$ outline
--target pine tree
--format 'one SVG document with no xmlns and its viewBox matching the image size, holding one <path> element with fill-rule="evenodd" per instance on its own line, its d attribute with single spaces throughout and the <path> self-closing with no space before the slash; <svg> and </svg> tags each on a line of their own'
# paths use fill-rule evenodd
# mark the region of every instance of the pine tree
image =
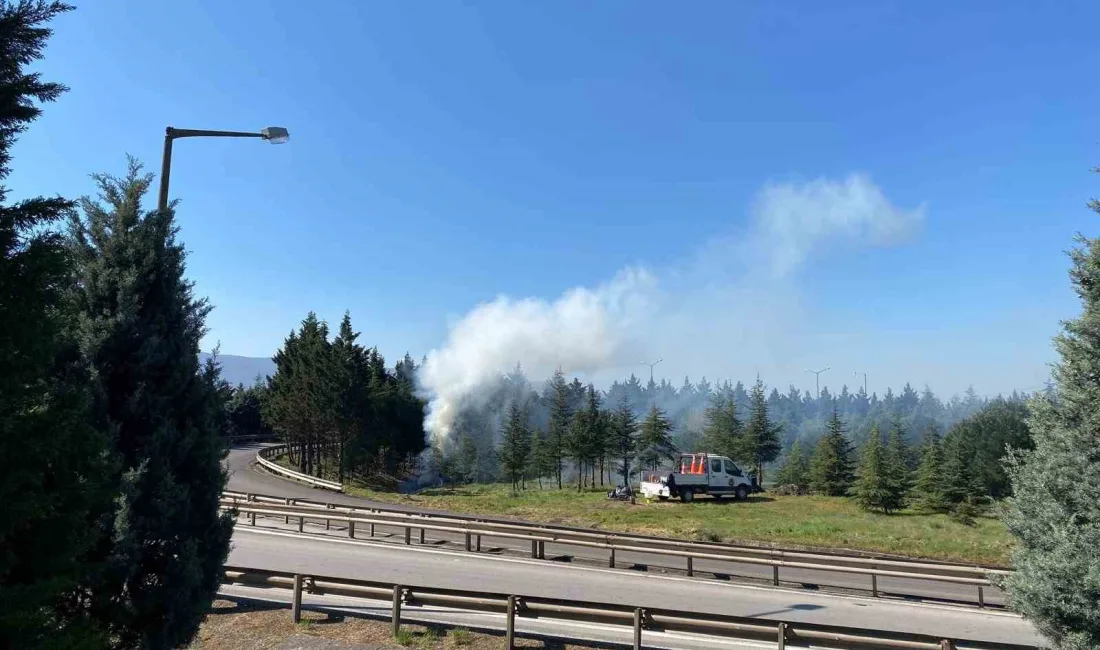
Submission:
<svg viewBox="0 0 1100 650">
<path fill-rule="evenodd" d="M 835 406 L 827 425 L 827 431 L 820 439 L 811 461 L 810 470 L 810 487 L 812 491 L 831 496 L 843 496 L 847 494 L 852 484 L 853 478 L 851 445 L 845 434 L 845 426 Z"/>
<path fill-rule="evenodd" d="M 789 449 L 784 462 L 776 474 L 776 481 L 778 485 L 794 485 L 803 491 L 809 488 L 809 461 L 802 447 L 800 440 L 796 439 Z"/>
<path fill-rule="evenodd" d="M 916 473 L 916 479 L 911 494 L 914 506 L 918 510 L 925 512 L 943 512 L 947 510 L 948 504 L 944 491 L 944 458 L 942 441 L 939 435 L 938 428 L 932 423 L 926 433 L 919 466 Z"/>
<path fill-rule="evenodd" d="M 610 427 L 612 439 L 612 448 L 619 461 L 618 471 L 623 477 L 623 485 L 630 485 L 630 477 L 632 472 L 631 461 L 636 452 L 637 442 L 638 423 L 629 402 L 624 395 L 612 417 Z"/>
<path fill-rule="evenodd" d="M 553 469 L 547 470 L 547 456 L 545 434 L 535 428 L 531 433 L 531 448 L 527 460 L 525 472 L 528 479 L 534 479 L 538 481 L 540 491 L 542 488 L 542 478 L 550 474 Z"/>
<path fill-rule="evenodd" d="M 641 425 L 640 434 L 638 440 L 638 457 L 641 464 L 655 471 L 663 459 L 672 459 L 677 451 L 671 440 L 672 426 L 663 410 L 655 405 L 650 408 L 649 413 Z"/>
<path fill-rule="evenodd" d="M 706 424 L 703 434 L 703 440 L 708 452 L 733 458 L 738 458 L 742 448 L 741 438 L 743 430 L 743 426 L 736 413 L 736 403 L 732 392 L 726 391 L 720 391 L 713 394 L 710 404 L 705 412 Z"/>
<path fill-rule="evenodd" d="M 874 424 L 861 452 L 858 476 L 853 490 L 857 503 L 866 510 L 881 510 L 886 514 L 903 508 L 906 485 L 904 477 L 909 471 L 904 462 L 905 448 L 898 429 L 894 427 L 889 444 L 883 445 L 882 436 L 876 423 Z"/>
<path fill-rule="evenodd" d="M 472 483 L 477 481 L 479 477 L 480 455 L 476 442 L 471 434 L 467 431 L 463 431 L 459 438 L 459 445 L 457 463 L 457 469 L 465 483 Z"/>
<path fill-rule="evenodd" d="M 758 377 L 751 390 L 749 398 L 750 406 L 750 416 L 746 423 L 738 445 L 739 449 L 737 458 L 753 465 L 758 483 L 763 484 L 763 464 L 774 461 L 779 455 L 781 448 L 778 435 L 783 428 L 773 423 L 769 416 L 767 400 L 763 383 Z"/>
<path fill-rule="evenodd" d="M 898 422 L 892 428 L 884 451 L 884 456 L 888 494 L 887 513 L 903 509 L 907 503 L 906 497 L 912 484 L 910 462 L 911 453 L 904 437 L 904 431 Z"/>
<path fill-rule="evenodd" d="M 856 501 L 863 508 L 867 510 L 881 509 L 887 513 L 890 499 L 887 484 L 887 474 L 889 470 L 886 460 L 880 432 L 876 424 L 872 426 L 871 432 L 863 446 L 861 453 L 857 479 L 853 490 Z"/>
<path fill-rule="evenodd" d="M 969 501 L 983 499 L 984 490 L 976 470 L 976 451 L 973 436 L 974 430 L 968 427 L 958 425 L 950 429 L 944 441 L 944 467 L 943 478 L 944 494 L 949 504 L 957 504 Z"/>
<path fill-rule="evenodd" d="M 573 417 L 573 410 L 571 404 L 569 385 L 565 382 L 563 374 L 559 368 L 548 385 L 543 398 L 550 410 L 549 426 L 547 431 L 546 452 L 553 459 L 559 489 L 562 489 L 562 477 L 564 458 Z"/>
<path fill-rule="evenodd" d="M 509 408 L 507 419 L 502 429 L 499 456 L 506 475 L 510 478 L 513 492 L 516 491 L 528 465 L 531 448 L 531 437 L 526 410 L 514 401 Z"/>
<path fill-rule="evenodd" d="M 209 304 L 193 296 L 193 284 L 184 278 L 184 248 L 176 240 L 173 208 L 143 213 L 142 201 L 152 181 L 132 159 L 126 177 L 95 176 L 101 198 L 80 200 L 81 215 L 72 215 L 70 229 L 71 248 L 77 262 L 77 286 L 73 298 L 82 315 L 79 330 L 82 350 L 91 367 L 94 400 L 91 421 L 101 431 L 110 433 L 117 469 L 109 478 L 118 484 L 118 497 L 103 517 L 97 558 L 102 569 L 88 589 L 91 614 L 108 624 L 115 646 L 172 649 L 190 641 L 218 588 L 233 526 L 233 515 L 219 511 L 219 500 L 227 478 L 220 462 L 226 453 L 216 424 L 221 405 L 217 366 L 199 367 L 198 354 Z"/>
<path fill-rule="evenodd" d="M 329 434 L 338 429 L 342 413 L 340 408 L 342 373 L 328 338 L 329 332 L 327 325 L 311 311 L 303 321 L 299 330 L 290 334 L 274 358 L 276 370 L 269 383 L 269 398 L 265 406 L 265 420 L 284 442 L 291 446 L 291 458 L 296 461 L 300 472 L 321 476 L 323 444 L 332 441 Z M 369 376 L 365 381 L 370 382 L 370 360 L 366 359 L 368 368 L 361 370 Z"/>
<path fill-rule="evenodd" d="M 102 628 L 76 608 L 65 607 L 88 577 L 88 554 L 96 540 L 94 518 L 112 497 L 104 480 L 111 468 L 104 461 L 108 438 L 89 424 L 89 379 L 72 333 L 75 317 L 64 296 L 72 270 L 63 240 L 53 227 L 73 203 L 60 198 L 33 198 L 7 204 L 7 187 L 0 189 L 0 293 L 0 501 L 3 505 L 0 532 L 0 645 L 16 649 L 101 647 L 107 642 Z M 39 58 L 51 33 L 45 24 L 71 7 L 60 3 L 3 3 L 0 12 L 0 180 L 11 173 L 10 151 L 16 137 L 42 112 L 37 104 L 53 101 L 66 89 L 59 84 L 44 82 L 24 68 Z"/>
<path fill-rule="evenodd" d="M 1095 380 L 1100 363 L 1100 240 L 1078 237 L 1079 247 L 1072 251 L 1071 283 L 1084 306 L 1080 317 L 1063 323 L 1063 332 L 1054 339 L 1061 361 L 1054 367 L 1055 395 L 1036 395 L 1031 402 L 1028 423 L 1034 442 L 1034 450 L 1013 452 L 1009 457 L 1008 468 L 1014 495 L 1005 502 L 1004 521 L 1018 541 L 1012 556 L 1015 571 L 1004 580 L 1010 606 L 1031 621 L 1059 650 L 1082 650 L 1100 647 L 1100 583 L 1097 579 L 1097 550 L 1100 546 L 1100 462 L 1096 424 L 1100 421 L 1100 384 Z M 1100 202 L 1092 201 L 1089 207 L 1100 213 Z"/>
</svg>

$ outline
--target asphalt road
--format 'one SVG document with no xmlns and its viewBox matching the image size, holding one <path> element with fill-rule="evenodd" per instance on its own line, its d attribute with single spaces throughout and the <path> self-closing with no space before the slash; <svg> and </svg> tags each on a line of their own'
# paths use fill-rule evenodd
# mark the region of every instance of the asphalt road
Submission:
<svg viewBox="0 0 1100 650">
<path fill-rule="evenodd" d="M 237 526 L 228 564 L 260 569 L 398 583 L 412 587 L 427 586 L 608 603 L 624 603 L 644 607 L 674 609 L 686 612 L 723 614 L 908 633 L 930 634 L 991 643 L 1038 644 L 1042 641 L 1027 621 L 1007 612 L 818 593 L 804 590 L 754 586 L 567 565 L 541 561 L 498 557 L 267 530 Z"/>
<path fill-rule="evenodd" d="M 273 476 L 257 469 L 254 464 L 255 454 L 263 445 L 250 445 L 233 449 L 227 458 L 230 471 L 229 490 L 324 501 L 337 504 L 361 507 L 377 506 L 397 510 L 446 514 L 393 504 L 375 503 L 365 499 L 319 489 Z M 895 595 L 932 601 L 978 603 L 977 587 L 932 581 L 879 577 L 877 587 L 880 594 L 888 597 Z M 826 587 L 862 593 L 871 593 L 871 577 L 836 572 L 781 568 L 780 584 L 811 589 Z M 694 560 L 693 567 L 695 576 L 711 580 L 770 584 L 773 578 L 771 566 L 711 560 Z M 627 570 L 686 575 L 686 563 L 683 559 L 655 554 L 616 552 L 616 566 Z M 547 543 L 545 555 L 558 561 L 595 566 L 608 566 L 608 553 L 604 550 Z M 506 555 L 529 555 L 529 544 L 521 540 L 483 537 L 482 549 Z M 464 548 L 464 537 L 445 534 L 429 534 L 428 539 L 450 548 Z M 984 589 L 984 602 L 993 605 L 1003 605 L 1003 594 L 993 586 Z M 344 527 L 335 527 L 330 534 L 347 536 Z M 395 534 L 400 531 L 379 526 L 377 531 Z M 739 507 L 743 504 L 716 503 L 715 507 Z"/>
</svg>

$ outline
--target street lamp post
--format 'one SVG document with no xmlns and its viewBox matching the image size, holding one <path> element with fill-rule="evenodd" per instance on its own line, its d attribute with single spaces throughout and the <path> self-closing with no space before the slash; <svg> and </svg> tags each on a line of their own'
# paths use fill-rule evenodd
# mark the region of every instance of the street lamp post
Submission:
<svg viewBox="0 0 1100 650">
<path fill-rule="evenodd" d="M 653 383 L 654 375 L 653 371 L 655 366 L 662 362 L 664 359 L 660 359 L 657 361 L 652 363 L 646 362 L 642 362 L 642 365 L 646 365 L 650 367 L 650 383 Z"/>
<path fill-rule="evenodd" d="M 830 369 L 830 367 L 823 368 L 825 369 L 814 371 L 816 370 L 807 370 L 807 372 L 815 374 L 815 381 L 816 385 L 817 397 L 818 399 L 820 396 L 820 383 L 819 385 L 820 374 Z"/>
<path fill-rule="evenodd" d="M 867 392 L 867 373 L 865 372 L 855 371 L 854 374 L 857 377 L 862 375 L 863 379 L 865 395 Z"/>
<path fill-rule="evenodd" d="M 289 134 L 286 128 L 280 127 L 267 127 L 258 132 L 245 132 L 206 130 L 178 129 L 170 126 L 166 127 L 159 192 L 158 209 L 163 212 L 168 206 L 168 193 L 171 163 L 172 148 L 174 139 L 189 137 L 224 137 L 247 138 L 260 138 L 273 144 L 283 144 L 289 139 Z"/>
</svg>

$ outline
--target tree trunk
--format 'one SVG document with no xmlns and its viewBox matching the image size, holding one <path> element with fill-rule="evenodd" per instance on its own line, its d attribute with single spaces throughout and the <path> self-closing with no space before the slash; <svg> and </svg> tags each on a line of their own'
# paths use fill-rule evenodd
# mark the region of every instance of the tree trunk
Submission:
<svg viewBox="0 0 1100 650">
<path fill-rule="evenodd" d="M 600 477 L 600 486 L 603 487 L 604 485 L 605 460 L 603 456 L 601 456 L 599 465 Z"/>
</svg>

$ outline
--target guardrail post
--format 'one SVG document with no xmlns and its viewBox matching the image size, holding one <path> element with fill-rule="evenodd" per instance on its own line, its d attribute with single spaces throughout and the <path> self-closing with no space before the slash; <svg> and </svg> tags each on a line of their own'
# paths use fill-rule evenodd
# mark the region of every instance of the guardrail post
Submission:
<svg viewBox="0 0 1100 650">
<path fill-rule="evenodd" d="M 326 519 L 326 530 L 330 529 L 331 520 L 330 519 Z M 332 504 L 326 504 L 326 510 L 330 510 L 334 508 Z"/>
<path fill-rule="evenodd" d="M 545 541 L 538 541 L 538 559 L 545 559 Z"/>
<path fill-rule="evenodd" d="M 292 606 L 292 621 L 296 624 L 301 620 L 301 606 L 302 586 L 303 576 L 300 574 L 295 574 L 294 576 Z"/>
<path fill-rule="evenodd" d="M 531 558 L 536 559 L 538 556 L 538 550 L 539 542 L 536 540 L 531 540 Z"/>
<path fill-rule="evenodd" d="M 420 528 L 419 533 L 419 544 L 423 545 L 424 543 L 425 545 L 425 530 L 424 528 Z"/>
<path fill-rule="evenodd" d="M 481 551 L 481 545 L 482 537 L 479 533 L 476 537 L 475 544 L 475 548 L 476 552 L 480 553 Z"/>
<path fill-rule="evenodd" d="M 465 549 L 467 552 L 471 551 L 472 546 L 471 543 L 471 535 L 468 531 L 465 534 Z"/>
<path fill-rule="evenodd" d="M 348 521 L 348 534 L 349 538 L 354 538 L 355 534 L 355 521 Z"/>
<path fill-rule="evenodd" d="M 406 545 L 411 545 L 411 528 L 407 526 L 405 528 L 404 541 Z"/>
<path fill-rule="evenodd" d="M 642 625 L 643 617 L 643 610 L 640 608 L 635 608 L 633 625 L 634 629 L 633 648 L 635 650 L 641 650 Z"/>
<path fill-rule="evenodd" d="M 689 556 L 687 559 L 687 575 L 692 578 L 693 575 L 693 558 Z"/>
<path fill-rule="evenodd" d="M 773 565 L 773 586 L 779 586 L 779 565 Z"/>
<path fill-rule="evenodd" d="M 372 523 L 370 525 L 370 529 L 369 533 L 370 533 L 369 537 L 374 537 L 375 535 L 375 525 L 376 524 Z"/>
<path fill-rule="evenodd" d="M 984 588 L 981 584 L 978 587 L 978 603 L 980 608 L 985 608 L 984 597 Z"/>
<path fill-rule="evenodd" d="M 284 523 L 289 525 L 289 515 L 287 515 L 286 514 Z M 290 505 L 291 505 L 290 501 L 292 501 L 288 498 L 286 499 L 285 500 L 285 505 L 289 506 Z"/>
<path fill-rule="evenodd" d="M 396 637 L 400 629 L 401 605 L 401 586 L 395 585 L 393 589 L 392 611 L 391 615 L 392 621 L 392 632 L 394 637 Z"/>
<path fill-rule="evenodd" d="M 871 575 L 872 585 L 872 593 L 873 597 L 878 597 L 877 579 L 877 575 L 872 573 Z"/>
<path fill-rule="evenodd" d="M 304 516 L 300 516 L 299 518 L 298 527 L 298 532 L 303 532 L 304 526 Z"/>
<path fill-rule="evenodd" d="M 514 628 L 516 604 L 516 596 L 509 596 L 507 600 L 506 617 L 506 644 L 505 646 L 507 650 L 514 650 Z"/>
<path fill-rule="evenodd" d="M 777 646 L 778 650 L 785 650 L 786 646 L 787 636 L 787 624 L 781 621 L 778 625 Z"/>
<path fill-rule="evenodd" d="M 615 568 L 615 549 L 611 547 L 609 558 L 609 563 L 608 563 L 610 568 Z"/>
<path fill-rule="evenodd" d="M 256 525 L 256 514 L 257 513 L 253 512 L 249 514 L 251 522 L 251 525 L 254 526 Z"/>
</svg>

